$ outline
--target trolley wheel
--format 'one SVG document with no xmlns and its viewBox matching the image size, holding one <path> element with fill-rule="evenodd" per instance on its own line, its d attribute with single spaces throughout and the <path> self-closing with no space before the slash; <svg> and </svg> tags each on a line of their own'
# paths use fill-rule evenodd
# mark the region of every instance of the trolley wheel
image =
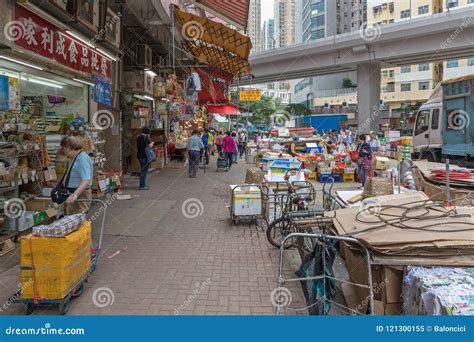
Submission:
<svg viewBox="0 0 474 342">
<path fill-rule="evenodd" d="M 78 288 L 73 291 L 72 296 L 72 297 L 76 298 L 74 297 L 79 297 L 81 295 L 84 288 L 84 284 L 81 284 Z M 87 281 L 87 280 L 88 279 L 84 280 Z"/>
<path fill-rule="evenodd" d="M 25 307 L 25 315 L 31 315 L 33 312 L 34 308 L 34 304 L 32 303 L 28 303 L 24 305 Z"/>
<path fill-rule="evenodd" d="M 59 304 L 59 314 L 61 315 L 65 315 L 69 311 L 70 305 L 70 298 L 68 298 Z"/>
<path fill-rule="evenodd" d="M 281 247 L 281 243 L 286 236 L 294 232 L 292 228 L 292 224 L 288 217 L 282 216 L 271 223 L 268 227 L 266 231 L 267 240 L 275 247 L 279 248 Z M 285 245 L 285 249 L 288 249 L 294 247 L 293 243 L 291 241 L 287 241 Z"/>
</svg>

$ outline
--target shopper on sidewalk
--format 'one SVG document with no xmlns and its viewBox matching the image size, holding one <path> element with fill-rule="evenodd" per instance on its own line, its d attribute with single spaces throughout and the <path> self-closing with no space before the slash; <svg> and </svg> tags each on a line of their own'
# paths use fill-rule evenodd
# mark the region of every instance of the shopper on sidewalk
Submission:
<svg viewBox="0 0 474 342">
<path fill-rule="evenodd" d="M 201 138 L 204 146 L 204 154 L 205 164 L 208 165 L 209 163 L 209 136 L 210 134 L 208 129 L 206 129 L 203 134 Z"/>
<path fill-rule="evenodd" d="M 235 145 L 235 148 L 232 161 L 236 164 L 238 163 L 238 139 L 236 131 L 232 132 L 231 136 L 234 141 Z"/>
<path fill-rule="evenodd" d="M 214 142 L 216 146 L 217 151 L 219 155 L 222 153 L 222 148 L 224 137 L 221 131 L 220 130 L 215 138 Z"/>
<path fill-rule="evenodd" d="M 240 133 L 239 140 L 239 147 L 238 145 L 239 153 L 239 158 L 242 159 L 242 158 L 245 153 L 245 151 L 247 143 L 247 136 L 244 130 Z"/>
<path fill-rule="evenodd" d="M 362 187 L 366 186 L 365 185 L 367 176 L 370 172 L 372 165 L 371 158 L 372 160 L 372 153 L 371 146 L 366 141 L 366 135 L 361 133 L 358 137 L 358 142 L 357 151 L 359 154 L 358 167 L 359 165 L 359 174 L 361 177 Z"/>
<path fill-rule="evenodd" d="M 208 141 L 209 145 L 209 150 L 212 156 L 214 156 L 214 150 L 215 138 L 211 131 L 209 129 L 208 132 L 209 137 Z"/>
<path fill-rule="evenodd" d="M 152 148 L 154 143 L 151 141 L 150 134 L 150 130 L 146 127 L 142 129 L 141 134 L 137 138 L 137 158 L 140 164 L 139 190 L 148 190 L 149 188 L 147 185 L 147 179 L 149 171 L 149 167 L 150 165 L 147 159 L 146 148 Z"/>
<path fill-rule="evenodd" d="M 197 129 L 193 129 L 193 134 L 188 140 L 187 146 L 188 156 L 189 170 L 188 168 L 189 173 L 189 177 L 195 178 L 197 177 L 197 173 L 201 152 L 205 148 L 199 132 Z"/>
<path fill-rule="evenodd" d="M 235 141 L 231 135 L 229 131 L 225 133 L 227 134 L 223 140 L 223 144 L 222 148 L 224 153 L 225 153 L 227 160 L 228 168 L 230 171 L 235 152 L 237 148 Z"/>
<path fill-rule="evenodd" d="M 70 194 L 66 201 L 66 214 L 69 215 L 81 213 L 87 213 L 91 204 L 92 194 L 91 189 L 92 185 L 93 165 L 92 160 L 87 153 L 82 151 L 82 146 L 80 141 L 78 138 L 71 136 L 67 136 L 61 140 L 61 147 L 65 156 L 72 160 L 69 165 L 67 172 L 69 179 L 67 184 L 64 184 Z"/>
</svg>

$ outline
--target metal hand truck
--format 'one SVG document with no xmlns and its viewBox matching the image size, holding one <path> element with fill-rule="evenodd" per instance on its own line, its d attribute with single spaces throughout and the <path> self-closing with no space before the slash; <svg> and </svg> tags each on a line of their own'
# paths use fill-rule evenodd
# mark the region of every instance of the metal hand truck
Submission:
<svg viewBox="0 0 474 342">
<path fill-rule="evenodd" d="M 304 307 L 295 309 L 286 307 L 285 310 L 300 312 L 316 308 L 325 315 L 329 314 L 329 309 L 332 305 L 345 313 L 354 314 L 360 314 L 360 312 L 335 301 L 334 298 L 334 290 L 337 286 L 336 282 L 348 284 L 368 290 L 367 303 L 370 315 L 374 315 L 374 296 L 373 283 L 371 269 L 372 263 L 369 252 L 365 246 L 358 240 L 353 238 L 333 235 L 321 231 L 316 233 L 292 233 L 285 237 L 280 248 L 280 252 L 278 278 L 278 284 L 274 298 L 274 304 L 276 308 L 276 315 L 280 315 L 282 309 L 285 305 L 289 305 L 292 301 L 284 300 L 280 300 L 287 298 L 291 293 L 284 285 L 293 282 L 300 282 L 307 284 L 306 282 L 311 282 L 309 287 L 315 291 L 315 301 Z M 343 242 L 356 245 L 360 248 L 364 255 L 367 263 L 368 275 L 367 284 L 357 284 L 337 277 L 327 265 L 327 255 L 329 252 L 329 244 L 333 244 Z M 321 260 L 323 273 L 309 276 L 285 279 L 283 273 L 283 264 L 286 241 L 292 239 L 311 239 L 313 246 L 319 245 L 321 253 L 319 260 Z M 331 291 L 330 287 L 334 288 Z"/>
<path fill-rule="evenodd" d="M 69 309 L 71 300 L 81 295 L 84 285 L 88 280 L 90 275 L 96 270 L 98 261 L 100 255 L 102 243 L 103 233 L 106 217 L 107 205 L 104 201 L 97 199 L 86 200 L 78 199 L 77 202 L 92 202 L 99 203 L 103 208 L 101 224 L 98 243 L 91 251 L 91 266 L 86 270 L 82 276 L 66 294 L 63 298 L 58 299 L 38 298 L 21 298 L 21 289 L 9 299 L 14 303 L 22 303 L 25 308 L 25 314 L 30 315 L 36 307 L 41 306 L 59 305 L 59 311 L 60 315 L 65 315 Z"/>
</svg>

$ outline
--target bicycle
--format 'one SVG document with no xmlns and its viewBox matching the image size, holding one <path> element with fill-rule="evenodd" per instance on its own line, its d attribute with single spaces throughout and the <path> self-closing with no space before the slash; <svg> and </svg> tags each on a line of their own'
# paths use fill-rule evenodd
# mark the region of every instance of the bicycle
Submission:
<svg viewBox="0 0 474 342">
<path fill-rule="evenodd" d="M 289 182 L 290 176 L 294 171 L 291 170 L 286 172 L 284 178 L 288 188 L 288 194 L 284 212 L 282 216 L 271 223 L 267 228 L 266 233 L 267 239 L 272 246 L 279 248 L 281 247 L 281 243 L 290 233 L 301 232 L 302 224 L 308 224 L 307 219 L 322 216 L 323 211 L 317 210 L 309 210 L 309 206 L 315 203 L 316 192 L 312 184 L 307 181 L 299 181 Z M 290 248 L 294 247 L 294 243 L 287 243 L 284 248 Z"/>
</svg>

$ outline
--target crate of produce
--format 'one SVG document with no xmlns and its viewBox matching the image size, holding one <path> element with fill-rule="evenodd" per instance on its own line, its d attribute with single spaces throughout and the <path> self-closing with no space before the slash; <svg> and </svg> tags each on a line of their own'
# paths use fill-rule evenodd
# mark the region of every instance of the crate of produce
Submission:
<svg viewBox="0 0 474 342">
<path fill-rule="evenodd" d="M 329 168 L 327 167 L 321 167 L 320 169 L 319 167 L 318 173 L 320 174 L 331 175 L 333 170 L 330 166 Z"/>
<path fill-rule="evenodd" d="M 274 160 L 268 167 L 268 181 L 284 181 L 284 177 L 287 172 L 291 170 L 296 172 L 292 175 L 290 175 L 290 181 L 295 181 L 300 180 L 301 176 L 300 173 L 302 163 L 297 161 L 292 161 Z"/>
</svg>

